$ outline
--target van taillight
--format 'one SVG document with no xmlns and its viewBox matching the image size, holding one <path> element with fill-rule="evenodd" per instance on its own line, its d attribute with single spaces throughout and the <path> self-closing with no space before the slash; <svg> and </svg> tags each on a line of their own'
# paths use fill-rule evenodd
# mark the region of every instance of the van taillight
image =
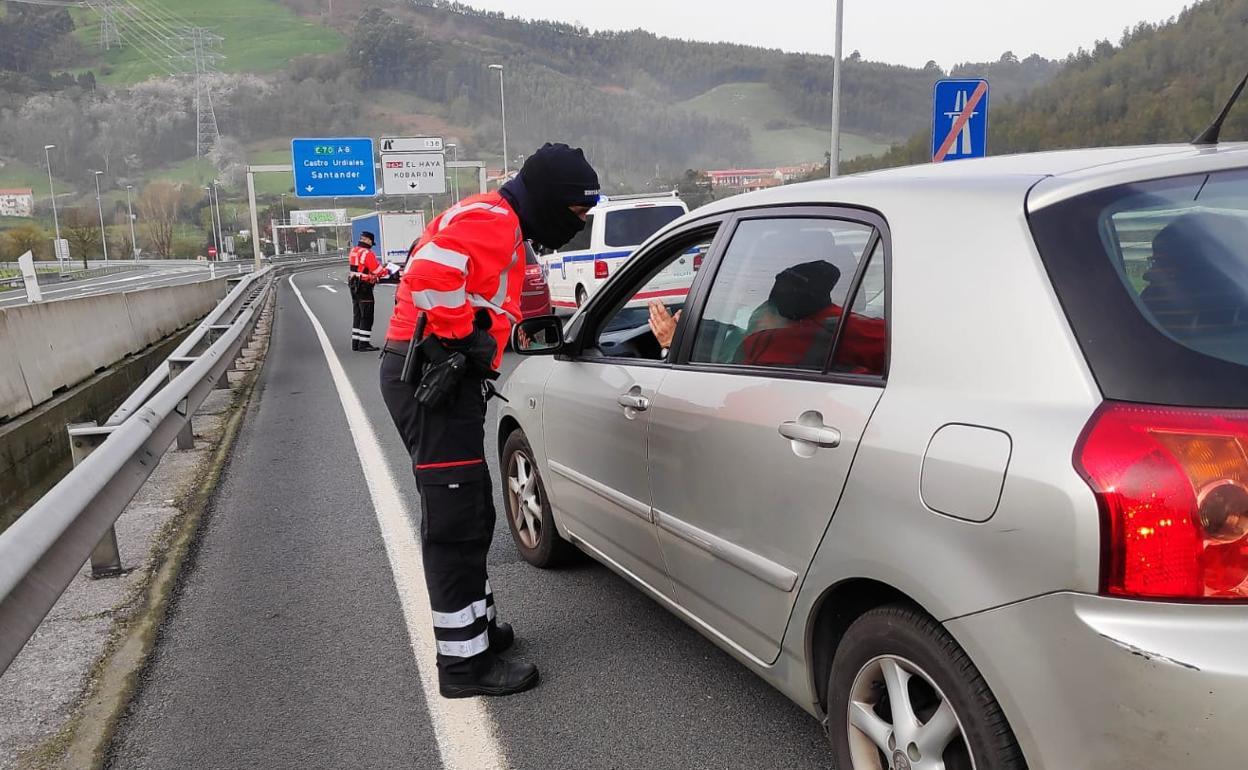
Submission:
<svg viewBox="0 0 1248 770">
<path fill-rule="evenodd" d="M 692 261 L 693 271 L 695 272 L 699 271 L 703 264 L 704 258 L 704 254 L 701 252 L 695 254 Z"/>
<path fill-rule="evenodd" d="M 602 260 L 595 260 L 594 265 L 594 273 L 595 279 L 604 279 L 608 277 L 608 265 L 606 261 Z"/>
<path fill-rule="evenodd" d="M 1095 413 L 1076 449 L 1075 464 L 1095 492 L 1103 515 L 1102 588 L 1108 594 L 1130 597 L 1169 599 L 1248 600 L 1248 412 L 1161 407 L 1108 403 Z"/>
</svg>

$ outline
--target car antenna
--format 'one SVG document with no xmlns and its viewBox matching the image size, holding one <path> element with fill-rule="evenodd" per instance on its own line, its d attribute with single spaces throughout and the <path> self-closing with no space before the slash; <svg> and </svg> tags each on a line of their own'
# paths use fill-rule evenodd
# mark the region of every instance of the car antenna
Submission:
<svg viewBox="0 0 1248 770">
<path fill-rule="evenodd" d="M 1203 132 L 1192 141 L 1192 145 L 1218 145 L 1221 128 L 1230 111 L 1238 99 L 1248 82 L 1248 75 L 1245 76 L 1238 85 L 1218 116 Z"/>
</svg>

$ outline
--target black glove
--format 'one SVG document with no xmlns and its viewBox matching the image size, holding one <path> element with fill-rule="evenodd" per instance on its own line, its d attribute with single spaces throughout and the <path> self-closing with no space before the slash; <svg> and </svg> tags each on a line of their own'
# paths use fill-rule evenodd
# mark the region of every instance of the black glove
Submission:
<svg viewBox="0 0 1248 770">
<path fill-rule="evenodd" d="M 497 340 L 488 332 L 477 326 L 470 336 L 460 339 L 447 339 L 439 338 L 439 342 L 447 351 L 462 354 L 468 363 L 468 370 L 471 375 L 485 379 L 496 379 L 499 375 L 493 368 L 493 363 L 497 353 Z"/>
</svg>

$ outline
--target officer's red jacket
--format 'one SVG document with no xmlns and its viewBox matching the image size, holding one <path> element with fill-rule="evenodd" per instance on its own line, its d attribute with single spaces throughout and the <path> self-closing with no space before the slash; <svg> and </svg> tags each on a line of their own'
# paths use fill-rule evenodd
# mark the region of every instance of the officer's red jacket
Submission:
<svg viewBox="0 0 1248 770">
<path fill-rule="evenodd" d="M 436 217 L 415 245 L 396 292 L 396 304 L 386 336 L 387 340 L 406 341 L 412 338 L 420 312 L 428 315 L 426 333 L 457 340 L 472 334 L 475 311 L 483 308 L 489 311 L 492 321 L 491 332 L 499 344 L 494 366 L 498 368 L 513 325 L 521 319 L 520 296 L 524 279 L 525 257 L 520 221 L 508 202 L 498 192 L 469 197 Z"/>
<path fill-rule="evenodd" d="M 375 254 L 371 249 L 357 245 L 349 251 L 349 265 L 350 273 L 357 276 L 370 283 L 374 283 L 385 273 L 385 269 L 380 263 Z"/>
</svg>

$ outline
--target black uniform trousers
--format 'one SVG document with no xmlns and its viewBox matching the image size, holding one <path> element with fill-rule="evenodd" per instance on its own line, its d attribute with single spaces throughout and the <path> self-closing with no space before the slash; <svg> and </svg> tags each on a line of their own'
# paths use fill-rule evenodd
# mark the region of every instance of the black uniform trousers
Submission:
<svg viewBox="0 0 1248 770">
<path fill-rule="evenodd" d="M 486 562 L 492 539 L 496 515 L 488 466 L 485 462 L 484 433 L 486 402 L 481 379 L 464 377 L 451 403 L 435 411 L 419 407 L 414 397 L 414 388 L 400 379 L 404 357 L 387 349 L 382 355 L 380 375 L 382 396 L 411 456 L 422 508 L 420 535 L 425 575 L 433 616 L 434 636 L 438 647 L 437 664 L 441 674 L 469 674 L 492 663 L 488 637 L 489 627 L 496 624 L 494 600 L 488 581 Z"/>
<path fill-rule="evenodd" d="M 352 275 L 347 278 L 352 302 L 352 343 L 371 343 L 374 317 L 374 284 Z"/>
</svg>

